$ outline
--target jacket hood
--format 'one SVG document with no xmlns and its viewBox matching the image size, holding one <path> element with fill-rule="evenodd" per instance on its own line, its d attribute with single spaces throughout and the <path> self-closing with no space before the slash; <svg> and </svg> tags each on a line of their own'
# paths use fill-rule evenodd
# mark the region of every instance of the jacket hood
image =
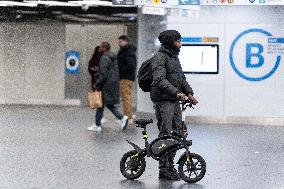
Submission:
<svg viewBox="0 0 284 189">
<path fill-rule="evenodd" d="M 177 49 L 174 44 L 175 42 L 176 41 L 181 39 L 181 36 L 179 32 L 175 30 L 167 30 L 162 32 L 161 32 L 158 38 L 160 42 L 163 47 L 171 50 L 176 51 Z"/>
<path fill-rule="evenodd" d="M 178 57 L 178 54 L 172 50 L 168 48 L 166 48 L 162 46 L 161 48 L 160 46 L 159 52 L 162 52 L 170 56 L 171 57 Z"/>
</svg>

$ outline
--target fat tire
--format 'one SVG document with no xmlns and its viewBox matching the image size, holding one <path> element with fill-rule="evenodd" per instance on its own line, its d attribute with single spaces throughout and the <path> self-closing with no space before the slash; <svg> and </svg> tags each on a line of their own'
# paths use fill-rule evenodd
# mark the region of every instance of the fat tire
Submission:
<svg viewBox="0 0 284 189">
<path fill-rule="evenodd" d="M 120 171 L 122 175 L 126 178 L 130 180 L 133 180 L 138 178 L 144 173 L 146 166 L 146 162 L 144 157 L 138 157 L 139 162 L 141 163 L 141 167 L 137 173 L 135 174 L 128 174 L 125 170 L 125 165 L 128 158 L 138 153 L 137 152 L 136 150 L 135 150 L 131 150 L 133 151 L 130 151 L 124 154 L 122 158 L 121 157 L 120 166 Z"/>
<path fill-rule="evenodd" d="M 180 176 L 185 182 L 190 183 L 195 183 L 199 181 L 205 176 L 206 170 L 206 163 L 202 156 L 201 156 L 197 154 L 191 153 L 190 152 L 189 157 L 193 159 L 197 159 L 200 163 L 201 165 L 201 169 L 200 173 L 197 177 L 193 178 L 187 177 L 184 173 L 184 169 L 183 169 L 186 162 L 187 162 L 187 158 L 183 158 L 180 163 L 178 167 L 178 171 L 180 175 Z"/>
</svg>

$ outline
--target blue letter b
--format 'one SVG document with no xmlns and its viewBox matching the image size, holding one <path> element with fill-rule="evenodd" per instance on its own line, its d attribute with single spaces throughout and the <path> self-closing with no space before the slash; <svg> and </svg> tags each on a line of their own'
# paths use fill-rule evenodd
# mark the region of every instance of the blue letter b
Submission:
<svg viewBox="0 0 284 189">
<path fill-rule="evenodd" d="M 264 49 L 264 48 L 261 44 L 257 43 L 250 43 L 246 44 L 246 67 L 249 68 L 254 68 L 261 67 L 264 63 L 264 58 L 261 54 L 263 53 Z M 254 57 L 258 58 L 258 63 L 252 63 L 252 57 Z M 256 52 L 252 52 L 252 48 L 256 48 L 259 50 Z"/>
</svg>

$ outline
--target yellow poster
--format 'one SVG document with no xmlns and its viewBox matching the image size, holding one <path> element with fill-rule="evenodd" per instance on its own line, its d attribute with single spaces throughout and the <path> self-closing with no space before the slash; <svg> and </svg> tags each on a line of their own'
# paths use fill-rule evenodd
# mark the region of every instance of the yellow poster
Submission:
<svg viewBox="0 0 284 189">
<path fill-rule="evenodd" d="M 160 0 L 153 0 L 154 4 L 160 4 Z"/>
</svg>

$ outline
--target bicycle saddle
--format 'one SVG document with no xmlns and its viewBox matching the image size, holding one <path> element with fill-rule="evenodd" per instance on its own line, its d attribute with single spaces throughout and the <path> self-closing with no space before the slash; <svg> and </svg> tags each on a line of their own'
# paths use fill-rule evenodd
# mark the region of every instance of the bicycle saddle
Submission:
<svg viewBox="0 0 284 189">
<path fill-rule="evenodd" d="M 136 123 L 138 127 L 144 127 L 148 124 L 153 123 L 153 120 L 151 119 L 138 119 L 134 121 L 135 125 Z"/>
</svg>

